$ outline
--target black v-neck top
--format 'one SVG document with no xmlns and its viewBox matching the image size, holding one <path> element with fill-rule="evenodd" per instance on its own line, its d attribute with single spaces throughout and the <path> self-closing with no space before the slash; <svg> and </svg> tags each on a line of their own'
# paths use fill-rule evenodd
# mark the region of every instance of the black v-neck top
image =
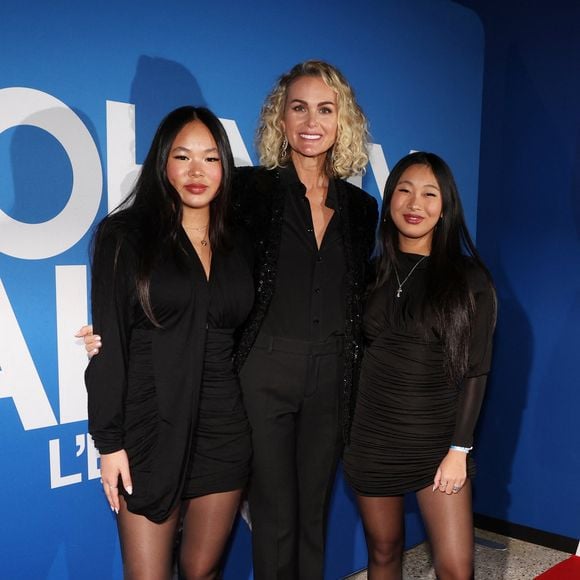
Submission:
<svg viewBox="0 0 580 580">
<path fill-rule="evenodd" d="M 135 276 L 141 244 L 135 230 L 126 225 L 111 228 L 99 237 L 93 261 L 92 290 L 93 329 L 104 339 L 100 355 L 92 358 L 85 375 L 88 396 L 89 430 L 99 451 L 107 454 L 124 448 L 128 454 L 134 493 L 126 497 L 129 509 L 154 521 L 163 521 L 179 499 L 186 474 L 190 447 L 198 415 L 208 322 L 213 327 L 231 329 L 241 325 L 251 308 L 253 297 L 251 269 L 242 243 L 236 240 L 230 252 L 214 252 L 209 282 L 200 261 L 184 231 L 179 232 L 179 256 L 169 247 L 162 249 L 151 276 L 150 287 L 151 304 L 159 326 L 155 326 L 146 316 L 137 298 Z"/>
</svg>

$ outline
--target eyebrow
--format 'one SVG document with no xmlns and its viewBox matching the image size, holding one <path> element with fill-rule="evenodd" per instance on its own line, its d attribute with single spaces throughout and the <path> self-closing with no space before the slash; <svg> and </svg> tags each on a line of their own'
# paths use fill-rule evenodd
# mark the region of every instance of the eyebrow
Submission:
<svg viewBox="0 0 580 580">
<path fill-rule="evenodd" d="M 190 153 L 192 151 L 185 147 L 181 146 L 177 146 L 171 150 L 171 154 L 178 151 L 182 151 Z M 205 149 L 203 153 L 218 152 L 218 148 L 216 147 L 212 147 L 207 149 Z"/>
<path fill-rule="evenodd" d="M 308 106 L 308 102 L 302 99 L 296 98 L 295 98 L 290 101 L 290 103 L 300 103 Z M 336 102 L 334 101 L 324 101 L 317 103 L 317 106 L 329 105 L 333 105 L 336 106 Z"/>
<path fill-rule="evenodd" d="M 416 185 L 410 180 L 400 180 L 397 185 L 404 184 Z M 440 189 L 437 185 L 433 184 L 426 184 L 425 187 L 430 187 L 438 190 L 439 192 L 440 190 Z"/>
</svg>

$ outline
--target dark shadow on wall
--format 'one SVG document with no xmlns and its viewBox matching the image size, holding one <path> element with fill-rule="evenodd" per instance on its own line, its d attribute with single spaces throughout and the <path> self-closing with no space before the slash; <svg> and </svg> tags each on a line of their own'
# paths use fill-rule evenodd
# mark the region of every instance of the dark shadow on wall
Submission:
<svg viewBox="0 0 580 580">
<path fill-rule="evenodd" d="M 522 432 L 522 420 L 528 404 L 533 362 L 543 356 L 533 335 L 532 321 L 523 303 L 529 306 L 531 295 L 537 293 L 537 288 L 530 288 L 530 295 L 522 296 L 523 280 L 533 278 L 541 267 L 534 252 L 537 242 L 529 225 L 537 222 L 542 210 L 537 206 L 542 200 L 529 192 L 541 186 L 537 182 L 532 189 L 524 177 L 533 171 L 531 159 L 542 159 L 543 153 L 528 141 L 523 147 L 531 118 L 550 124 L 540 101 L 534 98 L 535 89 L 527 70 L 527 64 L 513 44 L 500 46 L 496 38 L 495 53 L 487 64 L 483 122 L 480 191 L 478 218 L 478 247 L 494 278 L 498 297 L 498 322 L 495 336 L 493 362 L 484 406 L 477 430 L 475 455 L 478 466 L 474 498 L 474 511 L 485 516 L 515 523 L 511 509 L 515 455 L 522 438 L 530 436 Z M 490 72 L 496 58 L 503 58 L 503 70 Z"/>
<path fill-rule="evenodd" d="M 563 526 L 577 530 L 577 495 L 572 487 L 580 468 L 577 422 L 578 391 L 577 350 L 579 329 L 580 247 L 578 236 L 580 229 L 580 159 L 578 129 L 580 119 L 577 106 L 578 80 L 574 74 L 580 47 L 574 26 L 579 12 L 577 1 L 557 0 L 547 12 L 543 3 L 531 2 L 524 14 L 516 7 L 475 0 L 465 0 L 459 3 L 473 8 L 482 18 L 486 32 L 486 41 L 478 245 L 496 279 L 500 304 L 493 370 L 477 442 L 479 472 L 476 484 L 475 510 L 485 515 L 561 534 L 571 534 Z M 555 494 L 546 483 L 546 478 L 560 482 Z M 522 423 L 524 412 L 530 420 Z"/>
<path fill-rule="evenodd" d="M 500 295 L 500 327 L 490 394 L 480 430 L 480 472 L 475 509 L 481 513 L 552 533 L 578 537 L 579 499 L 575 487 L 580 469 L 578 418 L 578 347 L 580 327 L 580 153 L 577 64 L 580 46 L 575 26 L 580 16 L 580 5 L 573 0 L 555 0 L 548 11 L 541 2 L 528 2 L 523 13 L 518 6 L 474 0 L 461 0 L 461 4 L 472 8 L 481 16 L 486 32 L 486 40 L 479 232 L 486 230 L 480 246 L 497 278 Z M 503 449 L 506 433 L 511 446 L 514 433 L 519 433 L 518 464 L 508 471 Z M 497 482 L 484 471 L 497 469 L 501 476 Z M 518 502 L 510 506 L 507 485 Z M 521 416 L 526 410 L 531 420 L 521 425 Z M 558 482 L 556 494 L 546 480 Z M 503 421 L 503 428 L 489 431 Z M 521 338 L 527 339 L 522 346 L 517 342 Z M 514 389 L 516 401 L 510 400 Z"/>
<path fill-rule="evenodd" d="M 13 180 L 13 196 L 9 196 L 10 188 L 3 188 L 1 208 L 9 215 L 16 220 L 27 223 L 41 223 L 49 220 L 62 211 L 69 199 L 72 186 L 72 172 L 70 163 L 66 152 L 58 140 L 42 129 L 32 126 L 21 125 L 5 131 L 2 138 L 10 141 L 10 156 Z M 34 125 L 34 117 L 26 121 Z M 31 166 L 31 160 L 38 160 L 34 162 L 35 169 Z"/>
<path fill-rule="evenodd" d="M 488 380 L 485 400 L 476 431 L 474 455 L 477 467 L 473 490 L 473 507 L 477 526 L 479 514 L 501 520 L 508 520 L 512 498 L 511 485 L 514 461 L 521 434 L 522 418 L 526 408 L 534 347 L 531 326 L 526 313 L 510 283 L 510 272 L 504 270 L 498 248 L 489 246 L 497 244 L 497 238 L 493 237 L 494 225 L 493 219 L 482 228 L 481 212 L 478 227 L 478 240 L 487 239 L 477 244 L 485 262 L 491 270 L 496 288 L 498 301 L 498 319 L 494 339 L 494 351 L 491 371 Z M 508 553 L 499 551 L 497 561 L 497 571 L 506 570 Z"/>
<path fill-rule="evenodd" d="M 533 171 L 531 178 L 542 195 L 543 209 L 540 238 L 543 248 L 533 254 L 538 264 L 536 296 L 536 306 L 541 300 L 542 310 L 533 328 L 542 340 L 542 353 L 535 357 L 539 370 L 534 377 L 536 408 L 532 410 L 534 418 L 534 432 L 528 434 L 533 452 L 538 456 L 537 477 L 531 479 L 532 497 L 542 508 L 535 517 L 541 522 L 532 524 L 536 528 L 575 539 L 576 545 L 580 532 L 577 516 L 580 512 L 580 498 L 577 492 L 577 483 L 580 477 L 580 431 L 578 427 L 579 392 L 578 347 L 580 340 L 580 113 L 576 99 L 569 111 L 563 106 L 555 117 L 550 115 L 553 111 L 543 109 L 543 99 L 536 102 L 536 129 L 539 139 L 550 144 L 549 151 L 545 151 L 539 168 Z M 546 488 L 546 481 L 554 481 L 555 492 Z M 562 129 L 575 128 L 566 139 Z M 580 56 L 580 41 L 576 52 Z M 580 89 L 580 81 L 576 80 L 576 87 Z"/>
<path fill-rule="evenodd" d="M 488 381 L 486 396 L 475 437 L 476 449 L 474 453 L 478 469 L 474 487 L 474 511 L 500 519 L 507 519 L 511 502 L 510 484 L 514 459 L 520 435 L 522 416 L 525 410 L 528 393 L 528 386 L 533 353 L 533 343 L 530 325 L 525 312 L 511 288 L 508 275 L 497 267 L 487 252 L 483 252 L 485 260 L 492 270 L 498 297 L 498 320 L 494 342 L 494 358 Z"/>
<path fill-rule="evenodd" d="M 60 214 L 69 201 L 73 187 L 73 171 L 68 154 L 56 136 L 39 127 L 45 124 L 47 119 L 62 117 L 62 109 L 57 108 L 44 110 L 30 116 L 19 125 L 3 132 L 0 153 L 5 146 L 10 151 L 6 158 L 11 166 L 5 170 L 12 174 L 13 188 L 4 187 L 0 193 L 0 208 L 13 219 L 28 224 L 40 224 L 48 221 Z M 99 144 L 98 134 L 90 118 L 83 112 L 77 109 L 72 109 L 88 131 L 99 152 L 101 179 L 103 174 L 103 151 Z M 90 228 L 67 252 L 74 248 L 82 262 L 86 262 L 88 256 L 84 246 L 80 244 L 90 232 Z M 95 189 L 91 194 L 102 196 L 102 192 Z M 84 190 L 76 195 L 89 195 Z"/>
<path fill-rule="evenodd" d="M 150 146 L 157 127 L 163 118 L 174 109 L 184 105 L 207 106 L 204 96 L 195 76 L 183 65 L 174 61 L 161 58 L 142 55 L 138 60 L 137 67 L 130 91 L 130 102 L 135 105 L 136 127 L 136 158 L 138 163 L 142 163 Z"/>
<path fill-rule="evenodd" d="M 580 127 L 576 133 L 574 153 L 572 163 L 573 172 L 569 194 L 569 206 L 573 213 L 576 232 L 577 243 L 580 245 L 580 174 Z M 578 115 L 580 118 L 580 113 Z"/>
</svg>

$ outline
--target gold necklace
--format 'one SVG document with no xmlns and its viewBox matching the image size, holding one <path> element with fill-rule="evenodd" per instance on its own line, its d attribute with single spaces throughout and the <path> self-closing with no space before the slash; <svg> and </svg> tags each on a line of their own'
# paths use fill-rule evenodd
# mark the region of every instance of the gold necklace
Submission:
<svg viewBox="0 0 580 580">
<path fill-rule="evenodd" d="M 200 227 L 195 227 L 182 225 L 183 228 L 187 231 L 202 231 L 207 229 L 209 225 L 209 223 L 205 225 Z M 204 247 L 208 245 L 208 239 L 207 241 L 205 234 L 199 242 Z"/>
</svg>

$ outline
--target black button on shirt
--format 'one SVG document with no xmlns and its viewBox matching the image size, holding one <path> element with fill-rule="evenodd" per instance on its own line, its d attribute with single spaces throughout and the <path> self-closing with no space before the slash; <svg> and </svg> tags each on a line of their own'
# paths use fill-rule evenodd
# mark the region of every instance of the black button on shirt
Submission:
<svg viewBox="0 0 580 580">
<path fill-rule="evenodd" d="M 335 210 L 325 232 L 320 249 L 317 247 L 310 208 L 304 185 L 300 182 L 293 166 L 280 169 L 280 182 L 285 191 L 286 198 L 275 292 L 261 331 L 273 336 L 312 341 L 322 341 L 333 335 L 344 335 L 346 288 L 346 267 L 334 181 L 330 179 L 326 206 Z"/>
</svg>

